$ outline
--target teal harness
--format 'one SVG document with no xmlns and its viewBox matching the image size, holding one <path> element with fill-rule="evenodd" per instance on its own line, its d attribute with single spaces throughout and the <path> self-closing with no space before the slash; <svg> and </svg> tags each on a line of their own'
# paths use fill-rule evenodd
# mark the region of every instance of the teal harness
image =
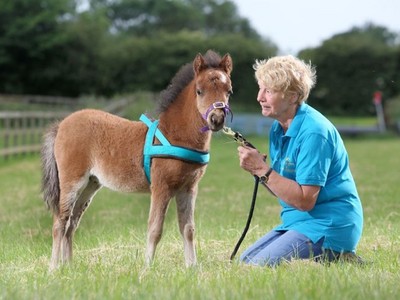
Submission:
<svg viewBox="0 0 400 300">
<path fill-rule="evenodd" d="M 159 120 L 152 121 L 146 116 L 142 114 L 139 120 L 147 125 L 148 129 L 144 145 L 143 164 L 144 169 L 146 177 L 149 183 L 151 183 L 150 168 L 151 170 L 151 161 L 153 157 L 160 157 L 173 158 L 195 163 L 204 164 L 208 164 L 211 155 L 207 152 L 200 151 L 172 145 L 158 128 Z M 154 145 L 154 136 L 160 141 L 160 144 Z"/>
</svg>

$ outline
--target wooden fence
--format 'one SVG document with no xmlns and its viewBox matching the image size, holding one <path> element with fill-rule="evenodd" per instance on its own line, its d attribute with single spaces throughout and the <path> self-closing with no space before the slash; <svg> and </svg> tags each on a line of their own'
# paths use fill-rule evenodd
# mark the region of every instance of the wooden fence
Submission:
<svg viewBox="0 0 400 300">
<path fill-rule="evenodd" d="M 64 118 L 67 114 L 66 112 L 42 112 L 38 111 L 28 112 L 10 112 L 4 111 L 0 113 L 0 156 L 6 159 L 10 156 L 21 155 L 38 152 L 40 149 L 43 132 L 48 125 L 56 120 Z"/>
<path fill-rule="evenodd" d="M 63 119 L 67 115 L 72 111 L 0 111 L 0 158 L 7 159 L 12 156 L 25 155 L 40 151 L 43 133 L 50 123 Z M 101 109 L 115 114 L 121 114 L 125 107 L 131 103 L 131 100 L 123 99 L 111 101 Z"/>
</svg>

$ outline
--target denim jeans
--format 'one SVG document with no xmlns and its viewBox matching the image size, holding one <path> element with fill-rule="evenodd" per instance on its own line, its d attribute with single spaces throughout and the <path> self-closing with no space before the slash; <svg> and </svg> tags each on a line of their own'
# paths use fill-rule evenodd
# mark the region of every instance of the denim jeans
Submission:
<svg viewBox="0 0 400 300">
<path fill-rule="evenodd" d="M 257 241 L 242 253 L 240 257 L 240 261 L 247 264 L 263 266 L 275 266 L 284 261 L 289 261 L 293 259 L 308 259 L 312 258 L 317 260 L 323 256 L 325 259 L 330 261 L 335 259 L 334 251 L 325 251 L 322 246 L 323 245 L 324 237 L 315 243 L 314 243 L 306 236 L 293 230 L 285 231 L 275 231 L 273 230 L 268 233 Z"/>
</svg>

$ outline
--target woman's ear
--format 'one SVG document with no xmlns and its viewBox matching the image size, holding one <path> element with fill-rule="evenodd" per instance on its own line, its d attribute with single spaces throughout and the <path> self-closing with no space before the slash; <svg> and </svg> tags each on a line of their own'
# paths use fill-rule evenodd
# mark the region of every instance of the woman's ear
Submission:
<svg viewBox="0 0 400 300">
<path fill-rule="evenodd" d="M 288 95 L 290 95 L 290 102 L 293 104 L 300 104 L 301 100 L 300 102 L 300 96 L 299 94 L 295 92 L 292 92 Z"/>
</svg>

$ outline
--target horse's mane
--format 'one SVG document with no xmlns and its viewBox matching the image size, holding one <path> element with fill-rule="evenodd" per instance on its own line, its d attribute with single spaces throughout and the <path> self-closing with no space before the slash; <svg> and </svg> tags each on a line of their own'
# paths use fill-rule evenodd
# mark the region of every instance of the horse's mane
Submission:
<svg viewBox="0 0 400 300">
<path fill-rule="evenodd" d="M 173 78 L 170 83 L 166 89 L 160 92 L 158 102 L 158 107 L 155 112 L 159 113 L 164 112 L 169 106 L 178 96 L 182 91 L 194 78 L 193 63 L 188 63 L 183 66 L 180 69 Z M 221 60 L 221 56 L 212 50 L 208 50 L 204 56 L 205 64 L 207 68 L 217 68 Z"/>
</svg>

